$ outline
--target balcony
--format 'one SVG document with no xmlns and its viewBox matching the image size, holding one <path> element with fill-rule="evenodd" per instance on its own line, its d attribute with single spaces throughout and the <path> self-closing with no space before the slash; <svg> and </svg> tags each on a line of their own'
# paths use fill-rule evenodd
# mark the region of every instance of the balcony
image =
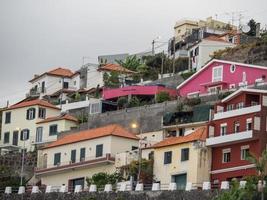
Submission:
<svg viewBox="0 0 267 200">
<path fill-rule="evenodd" d="M 259 112 L 261 109 L 261 105 L 254 105 L 256 106 L 252 106 L 239 109 L 231 110 L 229 111 L 221 112 L 214 114 L 214 116 L 213 120 L 217 120 L 227 118 L 243 115 L 252 113 L 257 112 Z"/>
<path fill-rule="evenodd" d="M 44 163 L 40 168 L 40 164 L 39 162 L 39 167 L 35 168 L 35 175 L 37 176 L 45 174 L 52 174 L 59 173 L 63 171 L 76 169 L 79 168 L 86 168 L 93 167 L 97 165 L 99 165 L 114 164 L 115 160 L 115 158 L 110 155 L 112 154 L 106 154 L 105 156 L 98 158 L 92 157 L 86 158 L 82 161 L 77 162 L 73 163 L 71 161 L 69 162 L 62 162 L 55 166 L 56 165 L 46 165 L 46 163 Z"/>
<path fill-rule="evenodd" d="M 252 139 L 253 137 L 253 131 L 251 130 L 246 131 L 237 133 L 228 134 L 223 136 L 211 137 L 206 140 L 206 146 L 215 146 L 224 145 L 229 143 L 233 143 L 242 141 L 246 141 Z"/>
</svg>

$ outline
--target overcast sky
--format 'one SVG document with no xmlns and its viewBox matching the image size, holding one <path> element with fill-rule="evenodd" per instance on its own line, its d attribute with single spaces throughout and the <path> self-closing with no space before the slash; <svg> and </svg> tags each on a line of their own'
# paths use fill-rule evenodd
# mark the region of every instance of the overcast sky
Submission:
<svg viewBox="0 0 267 200">
<path fill-rule="evenodd" d="M 151 49 L 151 41 L 156 37 L 160 35 L 163 41 L 169 39 L 173 34 L 173 27 L 176 21 L 184 18 L 201 19 L 218 14 L 218 19 L 222 19 L 228 22 L 232 17 L 223 13 L 241 11 L 244 16 L 242 21 L 246 22 L 252 17 L 264 26 L 267 24 L 267 0 L 255 0 L 251 1 L 239 0 L 188 0 L 184 1 L 178 0 L 0 0 L 0 101 L 0 107 L 9 99 L 13 104 L 16 99 L 23 98 L 29 86 L 28 81 L 36 74 L 41 73 L 59 66 L 68 67 L 74 70 L 78 69 L 81 65 L 83 56 L 91 57 L 86 62 L 96 62 L 97 55 L 123 53 L 135 53 L 145 51 Z"/>
</svg>

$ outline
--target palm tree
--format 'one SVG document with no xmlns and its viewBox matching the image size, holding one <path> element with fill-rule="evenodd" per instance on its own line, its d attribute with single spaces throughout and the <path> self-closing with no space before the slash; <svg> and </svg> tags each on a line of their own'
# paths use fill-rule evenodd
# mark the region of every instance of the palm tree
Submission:
<svg viewBox="0 0 267 200">
<path fill-rule="evenodd" d="M 267 174 L 267 150 L 265 149 L 262 153 L 260 157 L 258 157 L 253 154 L 249 153 L 249 155 L 247 155 L 246 160 L 247 160 L 252 163 L 255 164 L 256 171 L 258 172 L 258 176 L 260 181 L 261 181 L 262 185 L 261 192 L 261 199 L 264 200 L 264 191 L 263 187 L 264 183 L 264 179 Z"/>
</svg>

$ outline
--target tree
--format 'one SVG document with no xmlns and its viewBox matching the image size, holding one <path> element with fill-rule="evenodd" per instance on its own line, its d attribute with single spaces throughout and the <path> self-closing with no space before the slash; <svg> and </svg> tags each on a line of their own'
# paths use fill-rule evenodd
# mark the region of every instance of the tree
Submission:
<svg viewBox="0 0 267 200">
<path fill-rule="evenodd" d="M 111 72 L 109 73 L 105 72 L 103 76 L 104 84 L 105 87 L 109 87 L 113 88 L 115 87 L 119 87 L 120 83 L 119 78 L 119 74 L 116 72 Z"/>
<path fill-rule="evenodd" d="M 128 56 L 124 61 L 122 60 L 116 60 L 117 63 L 123 67 L 133 71 L 137 71 L 135 70 L 141 65 L 142 65 L 141 59 L 137 58 L 137 56 L 135 55 L 133 56 Z"/>
<path fill-rule="evenodd" d="M 128 103 L 128 101 L 127 97 L 119 97 L 117 101 L 117 104 L 119 109 L 124 108 L 126 108 Z"/>
<path fill-rule="evenodd" d="M 103 188 L 106 184 L 110 184 L 114 185 L 114 184 L 123 180 L 122 175 L 120 172 L 115 172 L 112 174 L 108 174 L 103 172 L 99 172 L 99 173 L 93 175 L 91 178 L 87 177 L 86 180 L 88 186 L 90 186 L 92 184 L 96 185 L 98 189 Z"/>
<path fill-rule="evenodd" d="M 248 23 L 249 28 L 250 26 L 250 30 L 247 34 L 247 35 L 252 36 L 256 36 L 256 21 L 253 19 L 251 19 Z"/>
<path fill-rule="evenodd" d="M 257 170 L 259 179 L 261 182 L 263 184 L 265 176 L 267 175 L 267 150 L 265 149 L 259 157 L 251 153 L 250 152 L 248 156 L 247 154 L 246 160 L 247 160 L 252 163 L 255 164 L 256 172 Z M 262 188 L 261 195 L 261 199 L 264 200 L 264 191 Z"/>
<path fill-rule="evenodd" d="M 141 162 L 140 179 L 141 182 L 145 184 L 151 184 L 153 181 L 153 159 L 151 160 L 142 159 Z M 129 169 L 129 175 L 134 177 L 135 179 L 136 180 L 138 176 L 139 162 L 140 161 L 132 161 L 129 166 L 128 171 Z"/>
<path fill-rule="evenodd" d="M 136 107 L 140 106 L 140 100 L 136 97 L 135 96 L 131 98 L 128 104 L 128 107 L 132 108 L 130 107 Z"/>
<path fill-rule="evenodd" d="M 169 101 L 171 99 L 169 93 L 166 91 L 163 91 L 159 92 L 156 96 L 156 101 L 157 103 L 161 103 L 167 101 Z"/>
</svg>

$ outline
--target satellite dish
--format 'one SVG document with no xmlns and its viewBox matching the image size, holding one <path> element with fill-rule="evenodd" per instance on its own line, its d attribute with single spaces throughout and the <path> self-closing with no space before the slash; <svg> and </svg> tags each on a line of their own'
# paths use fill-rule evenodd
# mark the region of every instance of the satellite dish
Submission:
<svg viewBox="0 0 267 200">
<path fill-rule="evenodd" d="M 251 30 L 250 26 L 246 25 L 245 25 L 241 26 L 241 28 L 242 32 L 247 33 Z"/>
</svg>

